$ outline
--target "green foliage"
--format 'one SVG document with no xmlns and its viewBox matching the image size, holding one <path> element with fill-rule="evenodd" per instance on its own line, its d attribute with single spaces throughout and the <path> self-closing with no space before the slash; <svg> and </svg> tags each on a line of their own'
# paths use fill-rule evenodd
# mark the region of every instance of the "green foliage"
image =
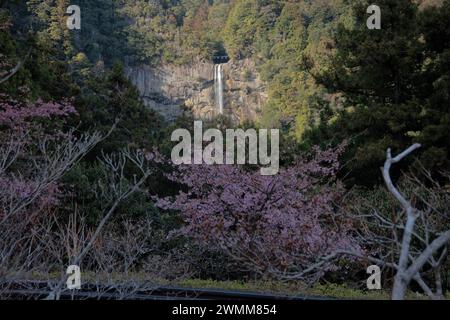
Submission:
<svg viewBox="0 0 450 320">
<path fill-rule="evenodd" d="M 354 5 L 353 10 L 356 18 L 354 26 L 350 28 L 340 25 L 336 35 L 336 54 L 329 69 L 316 73 L 316 78 L 328 88 L 330 92 L 340 97 L 340 107 L 323 117 L 319 127 L 308 134 L 310 143 L 335 142 L 350 138 L 352 143 L 347 155 L 348 168 L 358 183 L 372 183 L 380 177 L 378 168 L 385 160 L 385 150 L 389 147 L 396 152 L 402 150 L 414 142 L 420 142 L 424 144 L 421 157 L 427 167 L 433 169 L 441 169 L 449 166 L 449 115 L 448 111 L 450 88 L 448 79 L 449 69 L 449 28 L 450 13 L 448 9 L 450 2 L 446 1 L 442 9 L 432 8 L 419 11 L 416 4 L 408 0 L 384 0 L 379 3 L 383 14 L 382 30 L 368 30 L 365 24 L 368 1 L 361 1 Z"/>
<path fill-rule="evenodd" d="M 132 19 L 133 23 L 126 27 L 128 43 L 132 50 L 132 63 L 138 63 L 157 64 L 161 62 L 183 64 L 199 59 L 210 59 L 216 53 L 224 51 L 220 40 L 220 33 L 225 22 L 229 5 L 226 1 L 218 1 L 213 4 L 205 0 L 161 1 L 146 1 L 141 0 L 125 2 L 119 11 L 125 16 Z"/>
<path fill-rule="evenodd" d="M 95 188 L 108 183 L 105 179 L 105 170 L 97 160 L 104 153 L 113 153 L 125 148 L 150 150 L 159 143 L 162 133 L 163 122 L 161 117 L 143 104 L 137 90 L 125 76 L 123 66 L 119 63 L 113 65 L 111 69 L 104 65 L 102 58 L 95 58 L 93 51 L 84 46 L 83 34 L 73 35 L 65 33 L 63 24 L 64 18 L 59 16 L 65 10 L 63 1 L 29 1 L 28 5 L 37 20 L 33 22 L 40 31 L 33 33 L 31 29 L 25 36 L 19 29 L 28 29 L 26 19 L 21 20 L 10 11 L 2 11 L 1 19 L 11 19 L 13 27 L 0 29 L 0 37 L 5 46 L 0 46 L 0 53 L 5 59 L 5 70 L 14 67 L 18 62 L 23 61 L 23 65 L 15 75 L 2 86 L 2 91 L 24 100 L 33 100 L 40 97 L 46 100 L 60 101 L 67 99 L 73 100 L 79 116 L 71 118 L 67 125 L 76 128 L 80 134 L 94 130 L 108 132 L 116 122 L 116 127 L 105 141 L 100 144 L 75 168 L 66 176 L 62 186 L 66 192 L 60 211 L 79 209 L 94 223 L 106 205 L 95 197 Z M 142 192 L 130 198 L 118 208 L 119 215 L 132 216 L 153 215 L 156 224 L 165 225 L 164 219 L 153 206 L 153 202 L 147 193 Z M 97 26 L 89 24 L 89 12 L 84 18 L 88 31 Z M 130 181 L 134 178 L 131 171 L 125 173 Z M 104 43 L 98 46 L 106 50 L 106 43 L 108 39 L 104 37 Z M 53 128 L 60 128 L 62 124 L 50 123 Z M 146 186 L 157 189 L 152 183 L 160 183 L 156 180 Z M 64 43 L 70 43 L 70 51 L 66 50 Z M 101 43 L 102 38 L 98 36 L 95 41 Z M 105 28 L 102 35 L 108 34 Z M 77 50 L 84 47 L 85 51 Z M 77 41 L 78 36 L 82 37 Z"/>
<path fill-rule="evenodd" d="M 274 294 L 292 296 L 317 296 L 333 298 L 348 299 L 364 299 L 389 300 L 389 292 L 383 291 L 366 291 L 353 288 L 345 285 L 329 284 L 317 284 L 310 288 L 306 285 L 302 283 L 297 283 L 293 282 L 289 283 L 283 283 L 271 281 L 219 281 L 211 280 L 187 279 L 179 283 L 183 286 L 191 288 L 201 288 L 218 289 L 236 291 L 264 292 L 270 294 Z"/>
<path fill-rule="evenodd" d="M 114 60 L 122 57 L 129 53 L 130 48 L 126 43 L 126 35 L 125 30 L 126 22 L 125 18 L 118 11 L 121 6 L 121 1 L 115 0 L 99 0 L 93 1 L 85 0 L 81 0 L 76 3 L 81 9 L 81 30 L 69 30 L 66 26 L 67 15 L 66 10 L 71 3 L 67 0 L 29 0 L 27 3 L 32 15 L 33 24 L 37 26 L 39 31 L 38 35 L 41 42 L 49 47 L 53 47 L 57 48 L 59 53 L 64 55 L 69 60 L 81 52 L 85 54 L 91 62 L 95 63 L 100 60 L 110 65 Z"/>
<path fill-rule="evenodd" d="M 99 145 L 96 150 L 102 150 L 105 152 L 113 152 L 126 147 L 151 149 L 155 145 L 158 140 L 162 125 L 162 118 L 149 108 L 144 106 L 137 90 L 124 75 L 122 64 L 115 64 L 111 71 L 98 75 L 93 75 L 88 78 L 85 86 L 80 94 L 76 98 L 76 104 L 80 117 L 81 124 L 80 129 L 85 130 L 93 128 L 107 132 L 117 122 L 117 127 L 106 141 Z"/>
<path fill-rule="evenodd" d="M 104 213 L 105 208 L 111 204 L 100 202 L 100 199 L 96 196 L 96 192 L 105 188 L 109 182 L 106 178 L 108 169 L 97 162 L 90 163 L 84 162 L 79 164 L 74 168 L 65 176 L 63 181 L 65 192 L 69 195 L 67 198 L 69 211 L 77 210 L 87 217 L 90 224 L 96 225 Z M 118 208 L 115 217 L 119 220 L 124 217 L 136 219 L 144 217 L 150 217 L 155 223 L 155 228 L 160 228 L 165 225 L 163 217 L 159 215 L 158 209 L 154 207 L 153 202 L 147 193 L 143 192 L 139 192 L 122 202 Z"/>
<path fill-rule="evenodd" d="M 75 94 L 78 90 L 77 86 L 72 82 L 68 73 L 67 65 L 62 61 L 55 59 L 56 49 L 51 47 L 45 46 L 42 42 L 38 41 L 37 36 L 31 33 L 25 33 L 20 30 L 16 24 L 18 19 L 12 11 L 0 9 L 1 15 L 1 21 L 5 19 L 10 21 L 11 27 L 5 28 L 0 30 L 0 39 L 2 44 L 0 47 L 0 60 L 1 68 L 0 72 L 6 72 L 17 65 L 21 65 L 17 73 L 7 81 L 1 84 L 1 88 L 2 92 L 7 93 L 22 100 L 33 99 L 40 97 L 46 100 L 61 100 Z M 23 8 L 19 5 L 14 7 L 18 12 L 22 12 Z"/>
<path fill-rule="evenodd" d="M 241 58 L 250 57 L 257 61 L 262 78 L 268 85 L 269 102 L 264 106 L 260 122 L 266 127 L 288 127 L 288 134 L 299 140 L 303 137 L 305 130 L 313 126 L 317 121 L 319 116 L 317 110 L 320 106 L 324 91 L 310 74 L 308 66 L 314 62 L 322 70 L 326 68 L 328 59 L 332 54 L 333 43 L 332 36 L 332 30 L 340 21 L 344 21 L 349 7 L 340 1 L 321 1 L 315 2 L 296 1 L 279 3 L 279 1 L 242 1 L 236 1 L 229 15 L 223 37 L 228 52 L 235 58 Z"/>
<path fill-rule="evenodd" d="M 258 1 L 254 0 L 248 1 L 236 1 L 236 4 L 232 8 L 226 24 L 224 38 L 228 52 L 233 58 L 239 58 L 251 55 L 252 51 L 252 47 L 257 29 L 258 5 Z"/>
</svg>

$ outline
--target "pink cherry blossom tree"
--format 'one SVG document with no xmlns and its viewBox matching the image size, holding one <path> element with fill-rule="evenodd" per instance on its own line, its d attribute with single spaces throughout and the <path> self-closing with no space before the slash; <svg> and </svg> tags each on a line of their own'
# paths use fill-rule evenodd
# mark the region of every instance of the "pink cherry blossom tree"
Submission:
<svg viewBox="0 0 450 320">
<path fill-rule="evenodd" d="M 45 102 L 39 99 L 34 102 L 18 101 L 2 93 L 0 99 L 0 248 L 0 272 L 7 269 L 19 271 L 22 266 L 29 265 L 39 256 L 29 251 L 33 236 L 30 231 L 42 217 L 42 213 L 47 211 L 58 203 L 59 193 L 58 182 L 63 175 L 98 143 L 103 139 L 104 135 L 97 133 L 76 136 L 73 131 L 63 132 L 57 129 L 56 123 L 75 113 L 75 108 L 68 102 Z M 17 263 L 21 265 L 11 265 Z"/>
<path fill-rule="evenodd" d="M 99 160 L 105 169 L 103 178 L 106 184 L 99 183 L 94 190 L 94 196 L 104 205 L 99 222 L 84 235 L 83 228 L 76 230 L 69 230 L 70 234 L 64 234 L 65 224 L 54 214 L 63 203 L 60 199 L 65 195 L 60 192 L 60 179 L 97 144 L 108 136 L 114 130 L 115 124 L 108 133 L 75 134 L 75 129 L 59 130 L 67 117 L 77 113 L 70 102 L 45 102 L 39 99 L 34 102 L 18 101 L 6 95 L 0 95 L 0 191 L 0 271 L 0 296 L 7 293 L 10 287 L 16 285 L 15 279 L 26 278 L 32 271 L 49 276 L 48 285 L 50 289 L 49 298 L 58 299 L 66 287 L 66 267 L 71 264 L 96 267 L 92 260 L 103 233 L 119 205 L 133 194 L 139 191 L 153 171 L 151 162 L 158 159 L 142 150 L 123 150 L 114 154 L 103 154 Z M 122 247 L 116 251 L 120 254 L 127 254 L 127 258 L 132 261 L 142 253 L 136 250 L 128 254 Z M 126 168 L 135 167 L 136 172 L 131 179 L 125 175 Z M 59 279 L 50 279 L 50 274 L 61 270 Z M 63 233 L 57 233 L 56 225 L 62 226 Z"/>
<path fill-rule="evenodd" d="M 335 261 L 325 257 L 339 250 L 361 251 L 361 249 L 352 236 L 353 227 L 351 222 L 336 214 L 333 203 L 343 194 L 343 188 L 336 178 L 336 173 L 339 167 L 338 157 L 345 146 L 323 151 L 316 148 L 314 157 L 300 159 L 293 165 L 283 170 L 276 176 L 261 176 L 259 172 L 237 166 L 217 165 L 193 165 L 178 167 L 175 173 L 170 175 L 171 179 L 186 186 L 187 192 L 180 192 L 177 196 L 159 199 L 156 204 L 161 208 L 180 211 L 186 225 L 176 233 L 193 238 L 198 245 L 225 253 L 234 261 L 238 270 L 255 272 L 260 275 L 281 278 L 316 280 L 325 272 L 336 268 Z"/>
</svg>

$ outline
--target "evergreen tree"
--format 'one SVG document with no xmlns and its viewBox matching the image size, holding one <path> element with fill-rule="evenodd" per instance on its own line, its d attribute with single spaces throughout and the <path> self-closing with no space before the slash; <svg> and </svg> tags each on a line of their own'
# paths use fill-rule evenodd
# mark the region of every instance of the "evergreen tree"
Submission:
<svg viewBox="0 0 450 320">
<path fill-rule="evenodd" d="M 416 4 L 409 0 L 384 0 L 379 2 L 382 13 L 382 30 L 369 30 L 366 26 L 368 1 L 358 2 L 353 8 L 356 20 L 352 29 L 340 25 L 335 40 L 337 53 L 329 70 L 316 75 L 319 81 L 327 87 L 330 92 L 341 97 L 341 109 L 325 116 L 320 126 L 308 135 L 313 143 L 335 141 L 351 138 L 352 144 L 348 152 L 349 168 L 360 183 L 370 183 L 379 177 L 378 169 L 385 157 L 385 151 L 389 146 L 395 150 L 401 150 L 413 142 L 423 142 L 425 146 L 422 151 L 422 157 L 427 159 L 427 165 L 431 167 L 441 167 L 448 162 L 448 109 L 442 108 L 444 101 L 434 102 L 448 95 L 448 87 L 445 81 L 448 70 L 442 62 L 445 55 L 444 49 L 436 50 L 432 40 L 434 32 L 444 32 L 444 26 L 437 21 L 449 19 L 448 12 L 442 11 L 441 16 L 437 15 L 438 9 L 431 9 L 421 13 Z M 426 16 L 429 22 L 424 29 L 421 18 Z M 445 48 L 448 40 L 439 40 Z"/>
</svg>

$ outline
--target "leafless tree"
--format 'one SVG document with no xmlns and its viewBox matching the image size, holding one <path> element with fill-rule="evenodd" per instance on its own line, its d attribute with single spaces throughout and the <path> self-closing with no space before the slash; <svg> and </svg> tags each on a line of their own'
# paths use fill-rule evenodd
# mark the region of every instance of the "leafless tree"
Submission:
<svg viewBox="0 0 450 320">
<path fill-rule="evenodd" d="M 0 75 L 1 75 L 0 80 L 0 84 L 7 81 L 19 71 L 23 65 L 24 61 L 19 61 L 12 69 L 5 72 L 1 72 Z"/>
<path fill-rule="evenodd" d="M 398 163 L 421 146 L 416 144 L 393 158 L 389 149 L 387 153 L 387 157 L 382 172 L 387 189 L 401 208 L 401 211 L 393 204 L 387 208 L 377 207 L 383 204 L 379 202 L 374 204 L 364 199 L 351 199 L 345 210 L 352 211 L 351 218 L 359 224 L 361 242 L 370 250 L 366 253 L 356 252 L 340 252 L 335 254 L 353 255 L 384 267 L 392 268 L 395 272 L 392 299 L 404 299 L 409 283 L 414 280 L 431 299 L 439 299 L 443 298 L 442 279 L 442 267 L 446 260 L 448 251 L 447 247 L 450 240 L 450 218 L 449 195 L 439 183 L 434 180 L 429 172 L 420 166 L 420 170 L 425 179 L 417 177 L 417 175 L 412 173 L 404 175 L 402 184 L 403 192 L 394 184 L 391 178 L 391 165 Z M 428 286 L 426 278 L 434 277 L 434 286 Z M 391 201 L 383 195 L 383 202 Z M 392 209 L 393 212 L 385 212 Z"/>
<path fill-rule="evenodd" d="M 41 247 L 33 245 L 38 235 L 46 231 L 46 226 L 40 223 L 44 217 L 43 212 L 48 209 L 48 203 L 54 200 L 51 194 L 60 179 L 97 144 L 109 135 L 96 132 L 78 137 L 72 131 L 57 139 L 50 137 L 42 137 L 35 146 L 24 141 L 28 138 L 26 132 L 12 134 L 2 137 L 0 144 L 0 183 L 2 191 L 0 195 L 0 279 L 6 279 L 5 274 L 12 270 L 16 276 L 28 269 L 38 260 Z M 29 149 L 33 147 L 33 152 Z"/>
<path fill-rule="evenodd" d="M 59 252 L 58 256 L 62 263 L 64 257 L 68 258 L 68 265 L 80 265 L 98 240 L 112 216 L 120 204 L 139 190 L 153 171 L 149 164 L 143 151 L 135 151 L 125 150 L 117 154 L 109 155 L 103 155 L 101 161 L 105 166 L 103 183 L 97 183 L 95 190 L 95 194 L 100 203 L 104 204 L 102 216 L 95 228 L 87 232 L 85 228 L 79 227 L 73 222 L 68 224 L 66 229 L 59 233 L 61 242 L 66 244 L 65 252 L 61 253 L 60 244 L 54 244 L 50 251 L 55 252 Z M 66 276 L 62 270 L 59 283 L 54 286 L 51 296 L 57 299 L 64 289 Z M 126 165 L 133 164 L 138 173 L 134 175 L 132 181 L 126 178 L 125 173 Z"/>
<path fill-rule="evenodd" d="M 392 165 L 399 162 L 415 150 L 421 147 L 419 144 L 415 144 L 400 154 L 393 158 L 390 149 L 387 152 L 387 158 L 383 170 L 383 177 L 387 187 L 404 209 L 405 216 L 406 220 L 403 227 L 403 234 L 400 247 L 400 255 L 396 269 L 396 273 L 392 295 L 392 299 L 397 300 L 404 299 L 408 285 L 413 279 L 417 281 L 426 292 L 433 297 L 437 297 L 426 284 L 422 278 L 420 273 L 423 267 L 428 263 L 436 270 L 440 267 L 446 256 L 447 252 L 446 248 L 442 249 L 450 240 L 450 229 L 437 233 L 434 239 L 429 239 L 430 233 L 427 232 L 424 239 L 419 239 L 426 245 L 423 251 L 416 253 L 412 251 L 411 242 L 414 237 L 419 238 L 415 232 L 416 221 L 420 218 L 425 220 L 425 226 L 428 226 L 427 220 L 432 218 L 429 215 L 433 208 L 427 208 L 424 210 L 420 210 L 414 207 L 411 202 L 399 191 L 391 180 L 390 171 Z M 442 295 L 442 288 L 438 285 L 438 294 Z M 433 256 L 441 251 L 440 255 L 436 258 Z"/>
<path fill-rule="evenodd" d="M 344 257 L 355 257 L 361 261 L 368 262 L 394 270 L 395 276 L 391 299 L 399 300 L 404 299 L 409 285 L 413 279 L 431 299 L 443 299 L 442 276 L 442 267 L 446 261 L 448 253 L 448 245 L 450 241 L 450 197 L 449 192 L 433 179 L 430 173 L 421 166 L 421 172 L 426 177 L 425 181 L 413 173 L 405 176 L 403 185 L 412 201 L 407 198 L 394 184 L 391 178 L 391 165 L 398 163 L 421 146 L 417 143 L 393 158 L 389 149 L 387 153 L 387 158 L 381 172 L 388 190 L 382 196 L 381 204 L 379 200 L 375 205 L 366 199 L 361 199 L 361 195 L 357 194 L 354 198 L 345 199 L 342 209 L 358 227 L 359 241 L 367 249 L 362 251 L 339 250 L 320 258 L 314 263 L 305 267 L 302 271 L 294 274 L 281 274 L 280 277 L 289 280 L 304 280 L 322 274 L 329 264 Z M 393 208 L 393 212 L 385 212 L 386 208 L 375 206 L 385 204 L 390 194 L 396 200 L 388 209 Z M 434 278 L 434 287 L 427 284 L 428 278 Z M 395 202 L 399 203 L 401 210 L 399 210 Z"/>
<path fill-rule="evenodd" d="M 11 218 L 18 215 L 35 202 L 40 197 L 66 173 L 96 145 L 106 137 L 100 133 L 87 134 L 77 138 L 72 131 L 61 141 L 56 144 L 50 139 L 42 139 L 35 147 L 40 151 L 35 156 L 22 159 L 18 159 L 19 155 L 25 152 L 23 143 L 21 143 L 21 137 L 11 136 L 8 142 L 0 146 L 0 177 L 7 177 L 10 184 L 17 184 L 18 188 L 28 186 L 26 192 L 17 192 L 16 188 L 5 188 L 0 196 L 0 226 L 5 223 Z M 21 161 L 21 167 L 20 171 L 6 172 L 16 161 Z M 33 214 L 38 214 L 35 210 Z"/>
</svg>

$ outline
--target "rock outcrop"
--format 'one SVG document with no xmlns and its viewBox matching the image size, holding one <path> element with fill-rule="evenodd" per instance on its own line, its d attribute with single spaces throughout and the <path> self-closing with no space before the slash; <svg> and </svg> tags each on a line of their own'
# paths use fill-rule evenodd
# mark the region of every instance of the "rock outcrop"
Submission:
<svg viewBox="0 0 450 320">
<path fill-rule="evenodd" d="M 173 120 L 183 112 L 183 108 L 190 110 L 197 119 L 211 119 L 219 114 L 219 109 L 215 102 L 214 81 L 214 63 L 200 61 L 188 65 L 163 65 L 159 67 L 139 66 L 126 68 L 127 76 L 137 87 L 146 105 L 161 113 L 167 120 Z M 239 122 L 256 119 L 260 110 L 267 99 L 264 85 L 256 71 L 254 63 L 250 60 L 241 60 L 239 61 L 231 61 L 223 65 L 224 81 L 224 114 L 229 117 L 235 122 Z"/>
</svg>

